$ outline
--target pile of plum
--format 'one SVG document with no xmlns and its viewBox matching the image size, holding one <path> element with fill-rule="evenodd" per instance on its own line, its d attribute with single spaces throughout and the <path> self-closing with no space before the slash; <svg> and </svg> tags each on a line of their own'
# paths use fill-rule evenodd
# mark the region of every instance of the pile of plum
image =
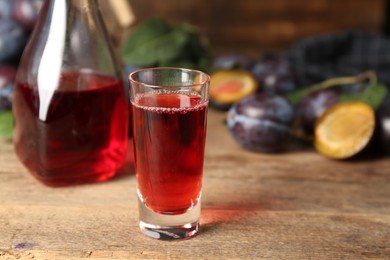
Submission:
<svg viewBox="0 0 390 260">
<path fill-rule="evenodd" d="M 211 75 L 210 105 L 219 110 L 228 110 L 227 119 L 227 124 L 232 135 L 237 142 L 245 148 L 255 151 L 262 152 L 277 152 L 284 149 L 289 138 L 290 127 L 293 122 L 295 113 L 293 106 L 290 103 L 283 95 L 296 89 L 297 84 L 292 66 L 286 59 L 275 56 L 266 56 L 255 62 L 246 55 L 227 55 L 218 57 L 214 60 L 214 71 Z M 254 90 L 245 97 L 242 98 L 240 87 L 235 89 L 220 86 L 228 84 L 232 85 L 232 78 L 226 83 L 219 79 L 222 73 L 239 75 L 236 71 L 240 71 L 242 75 L 246 72 L 245 77 L 252 78 L 254 83 L 248 86 L 243 86 L 242 89 L 252 88 Z M 218 95 L 226 95 L 223 93 L 218 93 L 219 88 L 222 92 L 228 90 L 231 98 L 225 102 Z M 237 82 L 248 85 L 248 80 L 244 82 L 241 78 L 236 78 Z M 239 97 L 235 101 L 234 96 Z"/>
<path fill-rule="evenodd" d="M 36 21 L 38 14 L 44 0 L 0 0 L 0 111 L 10 109 L 12 104 L 12 97 L 14 86 L 14 82 L 16 74 L 16 70 L 19 60 Z"/>
<path fill-rule="evenodd" d="M 227 125 L 232 136 L 242 147 L 256 152 L 271 153 L 283 151 L 290 146 L 292 140 L 301 140 L 313 142 L 318 151 L 328 157 L 342 159 L 356 155 L 372 143 L 372 139 L 380 140 L 381 150 L 390 150 L 390 101 L 386 99 L 387 87 L 376 83 L 375 72 L 324 81 L 315 87 L 299 86 L 295 77 L 294 69 L 291 63 L 281 56 L 266 56 L 255 62 L 243 55 L 230 55 L 217 58 L 214 63 L 215 70 L 211 75 L 210 105 L 217 109 L 227 111 Z M 242 97 L 241 89 L 246 89 L 246 94 L 248 86 L 237 87 L 238 83 L 233 84 L 231 77 L 224 82 L 220 79 L 222 74 L 240 75 L 236 71 L 243 71 L 247 73 L 246 77 L 252 77 L 255 83 L 251 86 L 254 90 L 246 96 Z M 229 97 L 224 104 L 217 95 L 226 96 L 228 91 Z M 248 85 L 250 81 L 236 78 L 243 85 Z M 366 101 L 375 105 L 360 105 Z M 368 126 L 368 117 L 372 121 L 372 125 Z M 233 95 L 241 97 L 234 101 Z M 375 114 L 375 118 L 370 118 L 370 114 Z M 353 126 L 345 124 L 357 124 Z M 218 93 L 219 88 L 222 93 Z"/>
</svg>

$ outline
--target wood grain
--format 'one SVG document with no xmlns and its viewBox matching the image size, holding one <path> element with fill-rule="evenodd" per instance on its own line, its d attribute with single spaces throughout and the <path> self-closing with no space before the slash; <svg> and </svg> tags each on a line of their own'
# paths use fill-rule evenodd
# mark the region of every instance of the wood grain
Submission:
<svg viewBox="0 0 390 260">
<path fill-rule="evenodd" d="M 9 142 L 0 141 L 0 259 L 199 259 L 260 259 L 264 258 L 279 259 L 362 259 L 367 258 L 390 259 L 390 159 L 386 158 L 352 162 L 344 162 L 329 160 L 309 149 L 278 155 L 268 155 L 249 152 L 242 149 L 232 140 L 224 124 L 224 114 L 211 110 L 209 114 L 208 134 L 205 163 L 200 234 L 193 239 L 173 243 L 157 241 L 144 237 L 139 230 L 135 189 L 136 183 L 133 173 L 120 176 L 108 182 L 64 188 L 49 188 L 42 185 L 30 176 L 18 161 Z"/>
</svg>

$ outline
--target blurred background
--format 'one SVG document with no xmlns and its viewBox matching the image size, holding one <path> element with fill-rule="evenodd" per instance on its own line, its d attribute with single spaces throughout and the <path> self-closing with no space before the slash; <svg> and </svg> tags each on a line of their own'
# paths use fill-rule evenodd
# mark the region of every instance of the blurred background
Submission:
<svg viewBox="0 0 390 260">
<path fill-rule="evenodd" d="M 154 17 L 161 18 L 170 24 L 188 23 L 196 27 L 198 31 L 209 43 L 213 55 L 218 55 L 230 53 L 243 53 L 253 57 L 257 57 L 265 52 L 279 51 L 289 47 L 300 39 L 318 34 L 356 29 L 373 32 L 381 32 L 388 33 L 390 30 L 387 16 L 388 4 L 386 0 L 346 0 L 342 1 L 334 0 L 297 0 L 293 1 L 285 0 L 260 1 L 254 0 L 189 0 L 185 1 L 175 0 L 154 1 L 150 0 L 98 0 L 107 26 L 116 46 L 119 47 L 123 41 L 135 27 L 145 21 Z M 18 38 L 14 38 L 16 52 L 20 54 L 21 45 L 26 42 L 43 0 L 0 0 L 0 51 L 0 63 L 15 61 L 14 57 L 5 59 L 6 45 L 5 35 L 12 30 L 20 30 Z M 6 20 L 11 20 L 15 22 L 11 27 Z"/>
<path fill-rule="evenodd" d="M 354 29 L 359 29 L 377 32 L 388 30 L 386 26 L 387 0 L 345 0 L 341 1 L 335 0 L 293 0 L 275 0 L 269 1 L 247 0 L 189 0 L 185 1 L 175 0 L 156 1 L 150 0 L 129 0 L 136 24 L 154 16 L 159 16 L 171 23 L 188 22 L 198 27 L 201 33 L 207 37 L 215 54 L 225 54 L 231 52 L 242 52 L 252 56 L 256 56 L 265 51 L 277 51 L 288 47 L 296 41 L 304 37 L 326 32 L 333 32 Z"/>
<path fill-rule="evenodd" d="M 138 68 L 157 66 L 171 66 L 200 69 L 210 73 L 212 80 L 210 98 L 215 107 L 221 110 L 228 110 L 233 103 L 255 92 L 284 95 L 335 77 L 355 76 L 351 89 L 341 91 L 361 94 L 364 99 L 369 95 L 362 92 L 369 88 L 378 98 L 378 107 L 384 99 L 388 98 L 388 115 L 390 119 L 390 98 L 386 91 L 390 85 L 390 5 L 388 0 L 270 0 L 166 0 L 162 1 L 148 0 L 97 0 L 110 37 L 123 66 L 123 71 L 125 86 L 127 82 L 126 75 Z M 14 81 L 20 57 L 33 29 L 41 6 L 44 0 L 0 0 L 0 112 L 8 110 L 0 114 L 0 136 L 10 136 L 12 131 L 11 112 Z M 386 84 L 381 92 L 371 87 L 378 82 Z M 238 68 L 242 71 L 222 71 Z M 361 77 L 361 73 L 372 78 Z M 215 76 L 219 69 L 222 73 Z M 331 99 L 325 96 L 322 100 Z M 243 55 L 233 57 L 228 55 Z M 229 100 L 223 97 L 229 95 Z"/>
</svg>

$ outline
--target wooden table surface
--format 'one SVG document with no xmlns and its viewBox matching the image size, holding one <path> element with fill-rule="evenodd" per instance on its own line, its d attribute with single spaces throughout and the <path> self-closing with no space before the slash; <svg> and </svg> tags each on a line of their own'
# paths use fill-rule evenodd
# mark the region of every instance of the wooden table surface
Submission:
<svg viewBox="0 0 390 260">
<path fill-rule="evenodd" d="M 350 162 L 342 162 L 327 159 L 309 149 L 278 155 L 257 154 L 243 150 L 232 140 L 223 122 L 224 114 L 210 110 L 204 176 L 200 234 L 192 239 L 178 242 L 166 242 L 153 240 L 142 235 L 138 227 L 138 220 L 135 176 L 128 167 L 127 173 L 108 182 L 65 188 L 47 188 L 33 179 L 17 160 L 10 142 L 0 141 L 0 259 L 144 259 L 192 259 L 257 259 L 261 258 L 282 259 L 360 259 L 365 258 L 390 259 L 390 158 Z"/>
</svg>

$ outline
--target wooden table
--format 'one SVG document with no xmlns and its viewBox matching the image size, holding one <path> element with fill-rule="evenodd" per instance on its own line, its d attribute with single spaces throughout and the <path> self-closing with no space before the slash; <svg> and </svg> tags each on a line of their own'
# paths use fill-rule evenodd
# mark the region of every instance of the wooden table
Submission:
<svg viewBox="0 0 390 260">
<path fill-rule="evenodd" d="M 65 188 L 47 188 L 32 178 L 17 160 L 13 152 L 12 143 L 0 142 L 0 259 L 117 259 L 150 258 L 255 259 L 263 258 L 284 259 L 331 259 L 335 258 L 352 259 L 371 258 L 390 259 L 390 158 L 350 162 L 344 162 L 329 160 L 311 150 L 290 152 L 286 154 L 276 155 L 257 154 L 243 150 L 232 140 L 223 122 L 224 114 L 210 110 L 204 177 L 201 223 L 202 227 L 199 235 L 192 239 L 179 242 L 165 242 L 153 240 L 142 235 L 138 227 L 137 200 L 135 191 L 136 181 L 133 173 L 117 177 L 109 182 Z"/>
</svg>

